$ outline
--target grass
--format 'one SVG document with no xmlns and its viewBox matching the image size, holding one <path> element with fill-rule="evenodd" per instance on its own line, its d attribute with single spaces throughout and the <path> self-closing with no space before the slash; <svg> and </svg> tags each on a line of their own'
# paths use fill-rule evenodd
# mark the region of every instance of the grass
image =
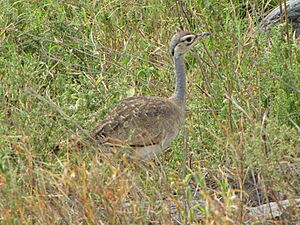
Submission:
<svg viewBox="0 0 300 225">
<path fill-rule="evenodd" d="M 281 32 L 281 27 L 274 28 L 268 36 L 258 33 L 255 28 L 265 12 L 275 6 L 277 2 L 253 1 L 250 6 L 244 1 L 119 1 L 7 1 L 2 1 L 0 17 L 0 84 L 1 107 L 0 122 L 0 224 L 233 224 L 297 224 L 300 220 L 300 213 L 294 201 L 288 209 L 282 209 L 284 215 L 265 221 L 249 215 L 247 209 L 266 203 L 299 198 L 300 188 L 299 178 L 300 86 L 300 56 L 299 39 L 287 39 Z M 169 96 L 174 88 L 173 66 L 166 46 L 174 33 L 181 29 L 193 31 L 210 31 L 214 35 L 200 44 L 186 57 L 188 80 L 187 116 L 185 128 L 166 153 L 149 162 L 128 162 L 118 153 L 112 158 L 103 154 L 88 144 L 83 150 L 74 145 L 76 135 L 83 135 L 73 121 L 88 131 L 121 99 L 133 95 L 148 95 Z M 37 93 L 44 101 L 31 93 Z"/>
</svg>

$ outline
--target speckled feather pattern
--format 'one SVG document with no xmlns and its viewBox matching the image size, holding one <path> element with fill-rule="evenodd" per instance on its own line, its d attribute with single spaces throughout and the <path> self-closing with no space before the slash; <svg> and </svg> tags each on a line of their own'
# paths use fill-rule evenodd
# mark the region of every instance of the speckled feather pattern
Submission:
<svg viewBox="0 0 300 225">
<path fill-rule="evenodd" d="M 131 147 L 142 147 L 150 145 L 163 145 L 163 141 L 170 135 L 167 133 L 174 133 L 170 136 L 176 136 L 182 126 L 184 119 L 184 113 L 182 108 L 174 100 L 157 97 L 150 97 L 143 96 L 139 97 L 132 97 L 122 100 L 119 104 L 113 111 L 109 112 L 99 125 L 93 130 L 93 137 L 101 144 L 126 146 Z"/>
</svg>

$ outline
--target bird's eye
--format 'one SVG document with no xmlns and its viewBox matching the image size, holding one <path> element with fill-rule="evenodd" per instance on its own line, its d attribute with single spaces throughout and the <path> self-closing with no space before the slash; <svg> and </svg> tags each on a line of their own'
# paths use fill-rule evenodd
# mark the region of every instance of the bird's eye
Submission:
<svg viewBox="0 0 300 225">
<path fill-rule="evenodd" d="M 190 37 L 186 38 L 187 43 L 188 42 L 191 42 L 192 41 L 192 37 Z"/>
</svg>

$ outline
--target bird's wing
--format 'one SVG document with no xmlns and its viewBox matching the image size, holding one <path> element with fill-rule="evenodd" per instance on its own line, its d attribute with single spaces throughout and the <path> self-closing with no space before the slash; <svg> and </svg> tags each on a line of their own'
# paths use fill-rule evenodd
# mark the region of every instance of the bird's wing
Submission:
<svg viewBox="0 0 300 225">
<path fill-rule="evenodd" d="M 117 145 L 135 147 L 142 147 L 152 145 L 161 144 L 168 132 L 175 132 L 180 129 L 181 124 L 183 120 L 183 116 L 182 109 L 175 103 L 171 100 L 157 97 L 131 97 L 121 101 L 117 107 L 113 111 L 109 112 L 105 118 L 97 125 L 93 131 L 92 136 L 101 144 Z"/>
</svg>

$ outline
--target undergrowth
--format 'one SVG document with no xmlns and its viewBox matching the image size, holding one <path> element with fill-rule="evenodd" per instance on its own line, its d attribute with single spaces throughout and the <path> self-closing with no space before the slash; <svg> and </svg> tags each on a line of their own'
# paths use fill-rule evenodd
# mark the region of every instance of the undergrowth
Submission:
<svg viewBox="0 0 300 225">
<path fill-rule="evenodd" d="M 294 224 L 299 223 L 300 215 L 296 203 L 284 210 L 284 216 L 269 218 L 268 222 L 249 215 L 246 207 L 254 207 L 266 203 L 299 198 L 300 189 L 299 185 L 300 79 L 300 57 L 299 38 L 289 39 L 281 33 L 281 27 L 274 27 L 267 36 L 257 31 L 256 26 L 266 12 L 276 5 L 276 1 L 224 1 L 77 1 L 6 1 L 1 2 L 0 25 L 0 93 L 1 98 L 0 157 L 0 224 L 219 224 Z M 213 35 L 198 45 L 186 56 L 188 87 L 188 96 L 185 128 L 167 151 L 154 160 L 143 162 L 128 161 L 122 155 L 106 156 L 93 146 L 88 144 L 82 149 L 74 144 L 77 135 L 84 136 L 76 124 L 89 131 L 122 98 L 135 95 L 154 95 L 168 97 L 174 89 L 173 65 L 167 47 L 172 35 L 179 30 L 189 30 L 193 32 L 211 31 Z"/>
</svg>

